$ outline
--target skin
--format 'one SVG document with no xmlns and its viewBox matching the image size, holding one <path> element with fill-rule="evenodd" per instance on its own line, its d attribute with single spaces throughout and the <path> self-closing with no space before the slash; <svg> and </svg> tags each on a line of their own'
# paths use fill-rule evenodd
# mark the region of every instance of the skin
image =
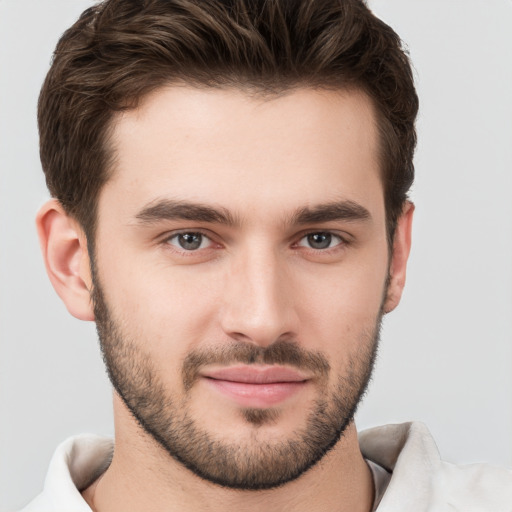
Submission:
<svg viewBox="0 0 512 512">
<path fill-rule="evenodd" d="M 387 243 L 383 188 L 380 175 L 375 117 L 369 98 L 357 91 L 323 91 L 303 89 L 272 98 L 253 97 L 239 90 L 201 90 L 185 86 L 162 89 L 145 98 L 137 109 L 121 114 L 114 122 L 112 144 L 117 158 L 113 175 L 100 194 L 95 260 L 98 280 L 115 321 L 149 359 L 165 389 L 179 399 L 186 395 L 180 372 L 182 362 L 191 351 L 218 348 L 237 341 L 267 348 L 278 340 L 292 340 L 305 350 L 321 352 L 331 364 L 326 389 L 332 392 L 339 378 L 349 372 L 348 361 L 360 351 L 364 333 L 374 328 L 380 314 L 391 311 L 398 304 L 405 281 L 413 207 L 407 202 L 397 226 L 391 257 Z M 371 509 L 373 490 L 372 478 L 359 450 L 355 425 L 351 421 L 342 438 L 315 466 L 295 480 L 274 489 L 254 491 L 232 490 L 201 479 L 167 454 L 153 438 L 144 431 L 115 392 L 114 397 L 116 448 L 112 464 L 103 476 L 82 494 L 94 511 L 169 510 L 366 511 Z M 220 441 L 250 447 L 287 440 L 306 422 L 308 414 L 324 389 L 312 377 L 299 391 L 269 407 L 275 411 L 274 421 L 252 424 L 240 413 L 240 405 L 200 379 L 188 391 L 188 411 L 199 425 Z M 54 199 L 41 209 L 37 222 L 48 275 L 71 314 L 84 320 L 95 320 L 90 297 L 92 282 L 85 235 Z M 156 204 L 168 204 L 170 200 L 201 204 L 229 214 L 233 222 L 194 220 L 143 216 Z M 359 206 L 367 214 L 300 220 L 296 212 L 339 203 Z M 188 252 L 179 246 L 178 232 L 204 233 L 203 246 Z M 331 246 L 323 250 L 310 247 L 309 233 L 331 233 Z"/>
</svg>

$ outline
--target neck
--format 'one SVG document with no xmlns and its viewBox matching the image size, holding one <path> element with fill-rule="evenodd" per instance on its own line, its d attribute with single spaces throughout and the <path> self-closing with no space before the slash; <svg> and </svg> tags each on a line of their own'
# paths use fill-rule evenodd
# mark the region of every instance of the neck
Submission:
<svg viewBox="0 0 512 512">
<path fill-rule="evenodd" d="M 83 497 L 94 512 L 164 512 L 175 510 L 190 512 L 199 510 L 213 512 L 229 510 L 244 512 L 260 511 L 277 512 L 284 510 L 296 512 L 312 512 L 330 510 L 338 512 L 367 512 L 371 510 L 373 499 L 373 482 L 371 474 L 360 452 L 355 425 L 351 423 L 338 443 L 321 461 L 297 479 L 274 489 L 257 491 L 248 491 L 228 489 L 201 479 L 171 457 L 138 425 L 117 398 L 115 406 L 116 414 L 116 442 L 113 460 L 109 468 L 100 479 L 83 492 Z"/>
</svg>

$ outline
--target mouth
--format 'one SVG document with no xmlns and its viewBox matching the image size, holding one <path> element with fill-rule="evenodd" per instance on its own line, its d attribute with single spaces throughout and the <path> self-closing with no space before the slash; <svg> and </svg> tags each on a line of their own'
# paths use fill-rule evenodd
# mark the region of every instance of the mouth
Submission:
<svg viewBox="0 0 512 512">
<path fill-rule="evenodd" d="M 282 403 L 296 394 L 305 387 L 310 379 L 299 371 L 285 367 L 275 366 L 253 366 L 242 365 L 205 371 L 201 376 L 203 381 L 213 390 L 234 401 L 240 406 L 250 408 L 268 408 Z"/>
</svg>

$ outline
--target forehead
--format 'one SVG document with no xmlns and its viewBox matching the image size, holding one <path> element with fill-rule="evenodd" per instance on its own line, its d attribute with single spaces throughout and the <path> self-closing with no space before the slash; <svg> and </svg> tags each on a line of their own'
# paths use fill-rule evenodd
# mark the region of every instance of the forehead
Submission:
<svg viewBox="0 0 512 512">
<path fill-rule="evenodd" d="M 254 208 L 272 215 L 303 206 L 340 199 L 353 200 L 377 208 L 383 207 L 383 194 L 378 161 L 378 140 L 375 117 L 371 102 L 363 92 L 299 89 L 275 96 L 256 96 L 236 89 L 201 89 L 188 86 L 173 86 L 156 91 L 144 99 L 138 108 L 121 114 L 115 119 L 111 140 L 115 161 L 112 177 L 100 195 L 100 210 L 111 202 L 117 203 L 126 215 L 161 197 L 190 201 L 213 202 L 235 211 Z"/>
</svg>

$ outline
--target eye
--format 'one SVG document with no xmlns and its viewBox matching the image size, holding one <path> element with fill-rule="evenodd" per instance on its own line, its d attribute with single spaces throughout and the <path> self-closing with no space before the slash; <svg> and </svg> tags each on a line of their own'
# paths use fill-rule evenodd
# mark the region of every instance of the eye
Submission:
<svg viewBox="0 0 512 512">
<path fill-rule="evenodd" d="M 306 235 L 299 241 L 298 246 L 306 247 L 311 248 L 317 250 L 323 250 L 332 248 L 337 246 L 343 243 L 343 239 L 341 237 L 330 232 L 314 232 Z"/>
<path fill-rule="evenodd" d="M 210 246 L 212 242 L 208 237 L 203 234 L 199 232 L 182 232 L 174 235 L 167 239 L 167 243 L 176 247 L 181 250 L 190 251 L 194 251 L 206 248 Z"/>
</svg>

